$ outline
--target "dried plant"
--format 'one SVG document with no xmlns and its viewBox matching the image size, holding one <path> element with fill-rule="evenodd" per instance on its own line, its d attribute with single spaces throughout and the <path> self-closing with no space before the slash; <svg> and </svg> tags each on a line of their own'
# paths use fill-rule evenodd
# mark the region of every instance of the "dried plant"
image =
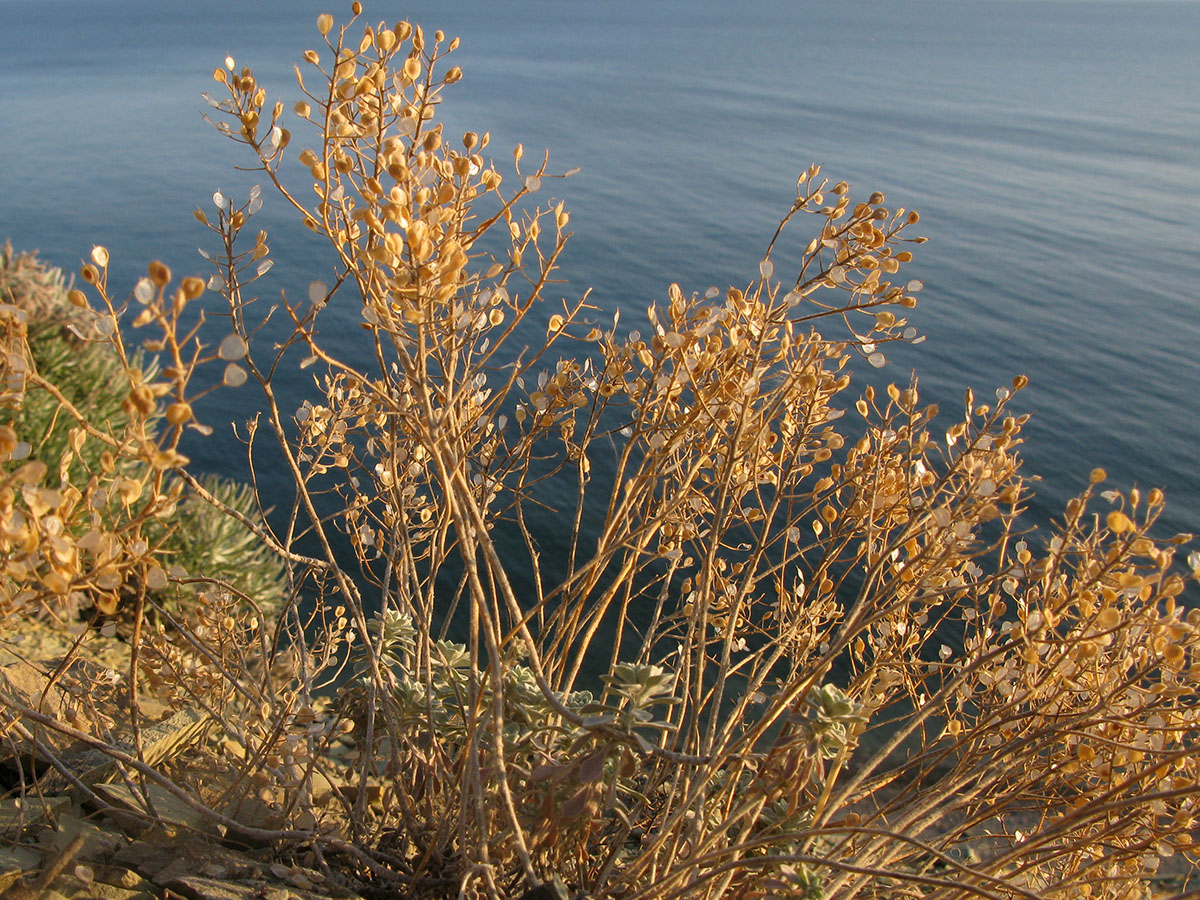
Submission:
<svg viewBox="0 0 1200 900">
<path fill-rule="evenodd" d="M 86 485 L 88 514 L 61 519 L 85 530 L 74 534 L 70 526 L 51 536 L 64 540 L 50 556 L 63 562 L 62 575 L 69 573 L 70 542 L 84 539 L 83 550 L 92 554 L 116 532 L 130 526 L 124 495 L 149 479 L 154 459 L 143 444 L 138 451 L 113 450 L 130 429 L 152 435 L 162 427 L 162 412 L 155 406 L 136 427 L 137 406 L 120 356 L 107 341 L 96 341 L 94 314 L 68 301 L 68 289 L 61 271 L 46 266 L 35 254 L 15 254 L 7 244 L 0 256 L 0 291 L 12 338 L 21 349 L 7 360 L 11 401 L 0 412 L 0 425 L 28 440 L 15 442 L 9 461 L 31 458 L 59 466 L 58 480 L 65 487 L 71 513 L 78 510 L 77 490 Z M 180 499 L 161 514 L 145 517 L 126 541 L 158 556 L 164 568 L 223 577 L 261 603 L 277 603 L 281 588 L 281 566 L 241 523 L 167 481 L 168 492 Z M 93 576 L 105 582 L 101 593 L 79 583 L 67 591 L 31 591 L 26 579 L 16 591 L 22 598 L 61 614 L 94 608 L 110 615 L 118 610 L 122 593 L 136 592 L 135 583 L 118 579 L 118 570 L 101 567 Z M 200 480 L 205 489 L 245 516 L 258 512 L 250 491 L 228 480 L 209 476 Z M 173 606 L 190 603 L 195 592 L 161 585 L 150 592 L 157 601 Z M 129 358 L 143 382 L 158 380 L 157 363 L 136 353 Z M 101 430 L 114 440 L 89 440 L 85 425 Z"/>
<path fill-rule="evenodd" d="M 983 403 L 968 393 L 961 414 L 937 434 L 915 383 L 850 393 L 854 364 L 882 365 L 886 343 L 919 340 L 907 317 L 921 284 L 900 277 L 918 216 L 808 171 L 751 281 L 698 296 L 673 285 L 629 333 L 583 300 L 556 300 L 554 273 L 570 233 L 563 203 L 533 204 L 553 172 L 546 158 L 505 178 L 487 156 L 489 134 L 446 135 L 435 114 L 444 89 L 462 77 L 445 59 L 458 43 L 405 22 L 362 26 L 357 2 L 348 25 L 318 17 L 323 50 L 306 52 L 295 109 L 311 137 L 294 138 L 250 68 L 218 67 L 214 126 L 248 149 L 259 172 L 311 231 L 328 239 L 332 279 L 280 304 L 289 330 L 273 347 L 254 339 L 264 324 L 249 290 L 271 263 L 267 233 L 249 227 L 263 199 L 215 196 L 213 275 L 169 291 L 170 273 L 156 262 L 125 304 L 111 297 L 103 247 L 81 273 L 98 300 L 71 293 L 95 334 L 115 346 L 129 383 L 129 423 L 109 434 L 64 401 L 79 438 L 150 466 L 136 487 L 102 465 L 84 490 L 36 463 L 5 467 L 4 582 L 29 592 L 104 591 L 101 569 L 149 585 L 207 575 L 165 571 L 135 545 L 148 520 L 173 515 L 187 464 L 178 442 L 193 420 L 196 368 L 220 361 L 224 386 L 258 383 L 266 412 L 248 431 L 251 467 L 267 433 L 295 487 L 277 528 L 239 516 L 288 568 L 281 618 L 252 613 L 232 585 L 209 578 L 200 621 L 142 630 L 143 677 L 172 700 L 209 708 L 231 737 L 222 796 L 188 794 L 184 777 L 168 783 L 228 828 L 311 849 L 333 871 L 412 896 L 510 896 L 538 884 L 590 898 L 1143 897 L 1160 859 L 1195 854 L 1198 614 L 1178 601 L 1200 560 L 1175 561 L 1188 536 L 1153 537 L 1162 494 L 1103 491 L 1101 470 L 1045 537 L 1018 519 L 1028 496 L 1017 453 L 1024 417 L 1010 410 L 1024 377 Z M 209 288 L 223 303 L 229 334 L 209 350 L 184 311 Z M 121 529 L 80 532 L 95 491 L 129 491 Z M 334 355 L 320 339 L 328 317 L 361 317 L 362 348 Z M 53 391 L 25 362 L 19 317 L 6 313 L 7 374 Z M 297 366 L 314 374 L 315 393 L 293 410 L 279 400 L 279 372 Z M 132 363 L 126 335 L 148 325 L 162 367 L 150 381 Z M 249 783 L 274 817 L 253 820 L 234 802 Z M 283 175 L 293 141 L 311 178 L 294 187 Z M 794 246 L 788 226 L 812 226 Z M 352 740 L 352 763 L 332 752 Z"/>
</svg>

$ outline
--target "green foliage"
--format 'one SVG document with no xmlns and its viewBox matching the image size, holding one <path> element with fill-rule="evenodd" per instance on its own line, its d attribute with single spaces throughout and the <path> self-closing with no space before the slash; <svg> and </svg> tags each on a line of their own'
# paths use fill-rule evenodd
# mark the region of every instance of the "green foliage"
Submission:
<svg viewBox="0 0 1200 900">
<path fill-rule="evenodd" d="M 19 405 L 0 411 L 0 425 L 8 426 L 30 444 L 27 456 L 58 466 L 62 482 L 84 486 L 94 474 L 107 470 L 139 483 L 147 480 L 151 466 L 147 461 L 116 455 L 100 441 L 82 441 L 73 435 L 82 419 L 109 435 L 120 436 L 134 423 L 134 412 L 121 358 L 107 341 L 95 339 L 87 312 L 69 302 L 67 285 L 61 270 L 47 266 L 33 254 L 15 253 L 7 243 L 0 254 L 0 297 L 23 313 L 28 351 L 33 371 L 57 390 L 57 394 L 34 387 L 26 389 Z M 282 606 L 283 570 L 278 560 L 249 528 L 189 491 L 183 493 L 169 516 L 148 520 L 144 535 L 147 545 L 156 548 L 164 565 L 178 572 L 219 580 L 272 611 Z M 200 484 L 221 503 L 253 520 L 259 517 L 255 494 L 244 484 L 209 475 Z M 156 600 L 171 609 L 195 604 L 196 589 L 178 585 L 151 591 Z M 129 359 L 143 381 L 153 381 L 158 375 L 157 360 L 146 361 L 139 352 Z M 162 429 L 162 411 L 155 407 L 141 420 L 152 432 Z M 115 494 L 104 504 L 107 517 L 122 519 L 122 503 Z M 126 593 L 136 589 L 126 584 Z"/>
<path fill-rule="evenodd" d="M 465 645 L 443 639 L 433 643 L 426 668 L 417 660 L 418 633 L 410 615 L 396 610 L 388 610 L 372 619 L 370 637 L 376 663 L 388 673 L 390 689 L 384 696 L 401 731 L 420 730 L 433 724 L 441 740 L 462 740 L 476 727 L 485 727 L 494 701 L 498 699 L 503 711 L 500 717 L 508 728 L 511 740 L 539 739 L 554 728 L 555 710 L 538 688 L 534 672 L 514 659 L 503 665 L 501 687 L 497 695 L 490 683 L 473 687 L 471 657 Z M 342 704 L 346 713 L 362 717 L 372 681 L 368 651 L 363 646 L 352 654 L 356 683 L 342 692 Z M 557 699 L 569 708 L 586 711 L 592 699 L 591 692 L 581 691 Z M 463 700 L 470 694 L 478 694 L 482 718 L 471 717 Z"/>
<path fill-rule="evenodd" d="M 165 524 L 158 542 L 164 560 L 189 574 L 202 576 L 232 588 L 257 603 L 268 618 L 274 619 L 285 604 L 286 587 L 283 568 L 278 558 L 258 536 L 241 522 L 191 491 L 185 491 L 175 513 Z M 212 474 L 198 478 L 200 485 L 224 507 L 235 510 L 252 521 L 261 519 L 256 494 L 247 484 Z"/>
<path fill-rule="evenodd" d="M 124 408 L 125 392 L 119 359 L 106 343 L 85 339 L 84 319 L 67 300 L 67 285 L 62 271 L 44 264 L 34 254 L 14 253 L 9 243 L 0 254 L 0 299 L 26 312 L 29 350 L 35 370 L 57 386 L 65 398 L 89 421 L 120 434 L 131 420 Z M 70 429 L 76 424 L 54 397 L 39 391 L 15 409 L 0 410 L 0 422 L 34 439 L 31 456 L 50 461 L 63 459 L 67 452 Z M 86 480 L 85 472 L 99 469 L 102 446 L 91 442 L 69 473 L 70 481 Z"/>
<path fill-rule="evenodd" d="M 819 743 L 821 756 L 829 760 L 836 757 L 853 741 L 851 737 L 858 726 L 864 725 L 870 720 L 861 714 L 862 706 L 849 698 L 835 685 L 822 685 L 811 692 L 806 698 L 808 708 L 802 716 L 793 715 L 792 721 L 798 724 Z"/>
</svg>

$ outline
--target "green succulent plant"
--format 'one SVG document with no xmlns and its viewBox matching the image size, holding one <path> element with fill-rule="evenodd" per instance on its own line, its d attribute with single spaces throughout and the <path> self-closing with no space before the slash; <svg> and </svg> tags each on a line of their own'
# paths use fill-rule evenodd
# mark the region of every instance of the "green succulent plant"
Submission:
<svg viewBox="0 0 1200 900">
<path fill-rule="evenodd" d="M 279 560 L 256 534 L 242 523 L 190 492 L 185 493 L 161 545 L 163 553 L 170 565 L 177 565 L 187 573 L 221 580 L 256 601 L 269 619 L 279 610 L 284 594 L 284 572 Z M 253 490 L 249 485 L 224 477 L 208 475 L 198 479 L 203 487 L 221 502 L 252 520 L 260 517 Z"/>
<path fill-rule="evenodd" d="M 34 371 L 55 386 L 86 420 L 117 435 L 131 422 L 124 405 L 129 384 L 121 377 L 121 360 L 108 342 L 84 339 L 80 316 L 67 298 L 69 285 L 62 271 L 46 264 L 33 253 L 16 253 L 8 243 L 0 251 L 0 300 L 26 311 L 28 342 Z M 149 523 L 147 539 L 159 548 L 165 562 L 191 575 L 219 579 L 256 601 L 268 615 L 280 607 L 284 581 L 282 564 L 249 528 L 187 490 L 170 521 Z M 50 392 L 26 389 L 18 406 L 0 409 L 0 424 L 10 425 L 30 442 L 29 455 L 51 464 L 67 455 L 74 421 Z M 220 501 L 252 520 L 262 517 L 250 486 L 211 474 L 200 479 L 201 484 Z M 72 451 L 74 459 L 63 474 L 70 483 L 82 483 L 102 465 L 103 444 L 88 440 Z M 198 592 L 193 587 L 169 587 L 151 592 L 155 600 L 175 611 L 195 600 Z M 147 381 L 155 380 L 158 361 L 138 355 L 131 360 Z M 114 463 L 126 475 L 140 479 L 146 464 L 117 459 Z M 109 514 L 120 515 L 119 504 L 113 499 Z"/>
</svg>

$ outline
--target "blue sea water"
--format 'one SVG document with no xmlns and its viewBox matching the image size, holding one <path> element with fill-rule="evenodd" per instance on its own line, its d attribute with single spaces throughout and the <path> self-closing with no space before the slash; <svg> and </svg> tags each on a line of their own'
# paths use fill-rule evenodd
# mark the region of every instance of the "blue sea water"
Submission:
<svg viewBox="0 0 1200 900">
<path fill-rule="evenodd" d="M 819 161 L 828 176 L 922 213 L 921 231 L 930 238 L 907 271 L 927 285 L 913 320 L 928 337 L 922 345 L 890 352 L 887 368 L 861 376 L 906 382 L 915 370 L 926 398 L 941 403 L 947 424 L 967 385 L 983 396 L 1021 372 L 1032 380 L 1019 408 L 1034 413 L 1025 444 L 1026 473 L 1042 478 L 1032 516 L 1045 522 L 1103 465 L 1117 487 L 1163 487 L 1170 503 L 1162 531 L 1200 529 L 1200 70 L 1200 3 L 1150 0 L 929 0 L 799 3 L 771 0 L 444 2 L 367 2 L 367 21 L 407 19 L 463 37 L 456 61 L 467 74 L 441 107 L 449 132 L 490 130 L 500 165 L 518 140 L 532 157 L 548 147 L 552 169 L 582 171 L 552 189 L 570 208 L 575 235 L 562 262 L 568 298 L 593 288 L 592 301 L 632 322 L 676 280 L 688 291 L 749 282 L 776 224 L 791 204 L 798 172 Z M 200 119 L 213 68 L 229 53 L 290 107 L 297 94 L 291 65 L 319 40 L 313 24 L 319 11 L 346 18 L 349 3 L 110 0 L 0 0 L 0 235 L 72 271 L 97 242 L 110 248 L 114 283 L 132 285 L 150 259 L 163 259 L 180 274 L 206 271 L 195 250 L 210 237 L 190 215 L 218 188 L 241 197 L 252 182 L 232 169 L 247 159 Z M 271 232 L 276 267 L 260 285 L 265 295 L 296 294 L 333 267 L 276 202 L 258 217 Z M 246 470 L 236 442 L 222 429 L 190 450 L 201 467 L 234 475 Z M 249 404 L 227 390 L 205 416 L 213 424 L 244 418 Z"/>
</svg>

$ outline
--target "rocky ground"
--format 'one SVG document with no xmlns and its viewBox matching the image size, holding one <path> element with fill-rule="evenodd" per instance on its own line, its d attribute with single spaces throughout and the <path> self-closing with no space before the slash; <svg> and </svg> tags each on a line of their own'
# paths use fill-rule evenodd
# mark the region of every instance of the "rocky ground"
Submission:
<svg viewBox="0 0 1200 900">
<path fill-rule="evenodd" d="M 115 637 L 89 636 L 86 655 L 59 673 L 56 689 L 43 690 L 75 638 L 58 623 L 33 622 L 0 637 L 0 837 L 0 896 L 14 900 L 93 898 L 104 900 L 170 900 L 313 900 L 317 898 L 362 898 L 312 854 L 285 866 L 271 845 L 255 847 L 225 839 L 210 821 L 165 790 L 126 782 L 108 756 L 37 727 L 31 719 L 13 714 L 14 705 L 43 711 L 85 733 L 105 735 L 120 745 L 120 737 L 109 730 L 126 709 L 120 674 L 127 661 L 128 647 Z M 168 710 L 148 698 L 143 703 L 142 751 L 148 763 L 169 766 L 174 756 L 192 753 L 207 738 L 204 717 L 193 710 Z M 51 767 L 31 761 L 46 755 L 29 746 L 30 734 L 65 764 L 77 780 L 75 785 Z M 270 814 L 270 805 L 260 803 L 250 814 Z"/>
<path fill-rule="evenodd" d="M 142 785 L 126 780 L 109 756 L 38 727 L 33 719 L 13 712 L 16 707 L 38 710 L 87 734 L 99 735 L 134 752 L 117 723 L 128 720 L 127 697 L 122 674 L 128 666 L 128 646 L 118 638 L 89 633 L 85 652 L 59 671 L 76 638 L 62 624 L 36 620 L 0 636 L 0 898 L 7 900 L 254 900 L 316 900 L 321 897 L 366 900 L 407 895 L 400 886 L 354 890 L 340 869 L 311 850 L 282 859 L 276 846 L 232 838 L 220 827 L 159 785 Z M 167 709 L 148 696 L 142 700 L 141 752 L 148 763 L 169 771 L 176 759 L 191 759 L 189 786 L 196 788 L 198 749 L 217 740 L 203 715 L 193 709 Z M 319 778 L 314 793 L 347 795 L 355 781 L 353 742 L 345 738 L 331 750 L 338 768 Z M 271 828 L 281 824 L 275 805 L 246 791 L 228 812 L 240 822 Z M 1168 864 L 1156 884 L 1156 896 L 1200 896 L 1190 866 Z M 72 773 L 72 780 L 45 762 L 50 752 Z M 28 744 L 31 735 L 43 745 L 35 749 Z M 56 688 L 44 690 L 49 678 L 55 677 Z"/>
</svg>

